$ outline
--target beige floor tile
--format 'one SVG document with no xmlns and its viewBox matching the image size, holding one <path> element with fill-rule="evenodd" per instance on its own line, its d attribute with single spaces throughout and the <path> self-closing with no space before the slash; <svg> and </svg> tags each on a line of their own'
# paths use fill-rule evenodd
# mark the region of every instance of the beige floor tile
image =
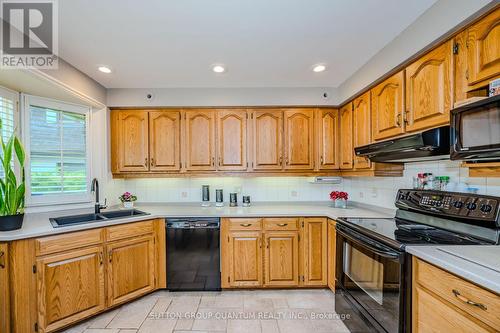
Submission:
<svg viewBox="0 0 500 333">
<path fill-rule="evenodd" d="M 147 318 L 142 324 L 139 329 L 137 333 L 169 333 L 173 332 L 176 323 L 176 319 L 163 319 L 151 318 Z"/>
<path fill-rule="evenodd" d="M 119 312 L 113 319 L 108 326 L 108 328 L 138 329 L 146 318 L 153 307 L 156 303 L 157 299 L 149 297 L 151 298 L 143 298 L 137 301 L 128 304 L 121 307 Z"/>
<path fill-rule="evenodd" d="M 112 320 L 118 313 L 120 309 L 113 309 L 115 310 L 108 311 L 104 313 L 99 315 L 93 319 L 89 327 L 90 328 L 106 328 Z"/>
<path fill-rule="evenodd" d="M 309 333 L 314 332 L 312 324 L 310 320 L 295 320 L 286 319 L 282 320 L 278 320 L 278 325 L 280 332 L 293 333 Z"/>
<path fill-rule="evenodd" d="M 240 294 L 221 294 L 223 295 L 216 296 L 213 307 L 216 308 L 242 308 L 243 304 L 244 296 Z"/>
<path fill-rule="evenodd" d="M 227 326 L 227 320 L 228 316 L 234 316 L 234 314 L 238 314 L 243 312 L 241 308 L 237 308 L 233 309 L 229 308 L 204 308 L 202 309 L 198 309 L 196 318 L 193 323 L 192 330 L 225 331 Z"/>
<path fill-rule="evenodd" d="M 261 327 L 262 333 L 279 333 L 279 330 L 277 320 L 261 320 L 260 323 L 261 323 Z"/>
<path fill-rule="evenodd" d="M 261 331 L 261 325 L 259 320 L 228 320 L 227 327 L 227 333 L 260 333 Z"/>
<path fill-rule="evenodd" d="M 85 329 L 84 333 L 119 333 L 119 330 L 117 329 L 107 329 L 103 328 L 91 329 L 90 328 L 86 330 Z"/>
<path fill-rule="evenodd" d="M 63 333 L 82 333 L 88 328 L 89 328 L 92 323 L 92 319 L 85 321 L 68 328 L 60 332 Z"/>
<path fill-rule="evenodd" d="M 184 297 L 176 297 L 172 298 L 172 302 L 171 303 L 167 310 L 168 313 L 180 313 L 195 312 L 198 308 L 200 301 L 201 297 L 199 296 L 186 296 Z"/>
<path fill-rule="evenodd" d="M 273 301 L 271 298 L 263 298 L 256 296 L 245 296 L 244 299 L 244 310 L 246 311 L 263 312 L 271 312 L 274 310 L 274 306 Z"/>
<path fill-rule="evenodd" d="M 137 333 L 137 330 L 131 329 L 122 329 L 118 332 L 121 333 Z"/>
</svg>

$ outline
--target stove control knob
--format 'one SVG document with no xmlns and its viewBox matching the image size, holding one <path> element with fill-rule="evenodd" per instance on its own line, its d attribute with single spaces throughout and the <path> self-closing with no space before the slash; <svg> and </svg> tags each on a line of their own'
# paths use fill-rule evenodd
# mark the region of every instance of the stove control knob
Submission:
<svg viewBox="0 0 500 333">
<path fill-rule="evenodd" d="M 455 201 L 453 205 L 454 207 L 459 209 L 463 207 L 463 202 L 461 201 Z"/>
<path fill-rule="evenodd" d="M 436 203 L 436 207 L 441 207 L 442 206 L 442 202 L 441 201 L 437 201 Z"/>
<path fill-rule="evenodd" d="M 492 210 L 492 206 L 488 204 L 482 204 L 480 208 L 480 210 L 484 213 L 488 213 Z"/>
<path fill-rule="evenodd" d="M 474 210 L 478 207 L 477 206 L 475 203 L 471 202 L 469 203 L 468 203 L 466 207 L 467 207 L 468 210 Z"/>
</svg>

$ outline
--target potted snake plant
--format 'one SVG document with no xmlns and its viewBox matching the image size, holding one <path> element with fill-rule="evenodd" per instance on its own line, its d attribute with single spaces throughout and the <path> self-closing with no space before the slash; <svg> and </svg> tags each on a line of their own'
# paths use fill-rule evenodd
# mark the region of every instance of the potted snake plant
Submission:
<svg viewBox="0 0 500 333">
<path fill-rule="evenodd" d="M 21 229 L 24 217 L 25 189 L 25 172 L 24 168 L 25 158 L 25 152 L 23 146 L 17 136 L 12 134 L 6 143 L 0 134 L 0 142 L 2 152 L 2 156 L 0 156 L 0 160 L 3 170 L 3 177 L 0 178 L 0 231 L 7 231 Z M 13 155 L 15 155 L 19 166 L 20 171 L 19 180 L 13 169 L 12 160 Z M 2 123 L 0 119 L 0 133 L 2 132 Z"/>
</svg>

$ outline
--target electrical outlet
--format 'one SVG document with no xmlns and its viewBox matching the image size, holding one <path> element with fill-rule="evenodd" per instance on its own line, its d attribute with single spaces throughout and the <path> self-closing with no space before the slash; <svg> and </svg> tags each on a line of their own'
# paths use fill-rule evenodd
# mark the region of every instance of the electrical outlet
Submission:
<svg viewBox="0 0 500 333">
<path fill-rule="evenodd" d="M 371 197 L 373 198 L 377 198 L 378 196 L 378 190 L 377 188 L 373 188 L 371 192 Z"/>
<path fill-rule="evenodd" d="M 359 198 L 364 198 L 364 192 L 359 192 Z"/>
<path fill-rule="evenodd" d="M 291 197 L 298 197 L 298 192 L 294 190 L 292 190 L 291 193 Z"/>
<path fill-rule="evenodd" d="M 181 192 L 181 197 L 183 198 L 187 198 L 188 196 L 188 192 L 184 191 Z"/>
</svg>

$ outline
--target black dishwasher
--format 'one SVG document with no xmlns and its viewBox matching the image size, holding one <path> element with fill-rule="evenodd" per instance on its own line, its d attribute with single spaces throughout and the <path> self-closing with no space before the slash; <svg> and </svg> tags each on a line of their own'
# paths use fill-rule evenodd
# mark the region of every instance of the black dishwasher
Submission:
<svg viewBox="0 0 500 333">
<path fill-rule="evenodd" d="M 167 219 L 166 224 L 167 244 L 166 248 L 167 254 L 167 288 L 171 291 L 198 291 L 203 290 L 216 291 L 221 290 L 220 273 L 220 218 L 176 218 L 174 219 Z"/>
</svg>

